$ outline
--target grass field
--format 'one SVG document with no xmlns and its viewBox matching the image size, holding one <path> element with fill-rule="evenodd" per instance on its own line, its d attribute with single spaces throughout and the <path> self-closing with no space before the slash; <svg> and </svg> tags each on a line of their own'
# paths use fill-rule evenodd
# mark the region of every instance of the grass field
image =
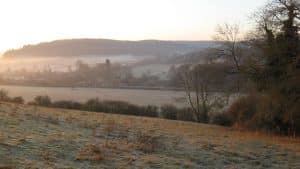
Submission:
<svg viewBox="0 0 300 169">
<path fill-rule="evenodd" d="M 300 168 L 300 139 L 281 137 L 242 131 L 217 126 L 150 118 L 116 115 L 57 109 L 44 108 L 32 106 L 17 105 L 8 103 L 0 103 L 0 169 L 9 168 L 115 168 L 164 168 L 168 169 L 195 168 L 223 168 L 234 169 L 247 168 L 251 169 L 268 168 Z"/>
</svg>

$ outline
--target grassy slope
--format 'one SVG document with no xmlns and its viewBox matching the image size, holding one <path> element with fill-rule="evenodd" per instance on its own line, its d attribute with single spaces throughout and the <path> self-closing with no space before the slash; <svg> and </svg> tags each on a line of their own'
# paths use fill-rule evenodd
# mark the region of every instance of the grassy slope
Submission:
<svg viewBox="0 0 300 169">
<path fill-rule="evenodd" d="M 43 108 L 31 106 L 24 106 L 6 103 L 0 103 L 0 167 L 21 168 L 123 168 L 168 168 L 172 169 L 179 168 L 246 168 L 300 168 L 300 140 L 280 137 L 275 137 L 233 130 L 233 129 L 201 124 L 146 118 L 96 113 Z"/>
</svg>

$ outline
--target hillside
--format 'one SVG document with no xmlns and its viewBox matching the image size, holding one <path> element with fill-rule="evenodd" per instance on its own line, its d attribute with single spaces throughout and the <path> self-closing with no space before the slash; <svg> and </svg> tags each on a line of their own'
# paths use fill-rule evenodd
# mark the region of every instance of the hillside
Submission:
<svg viewBox="0 0 300 169">
<path fill-rule="evenodd" d="M 166 57 L 201 50 L 210 46 L 215 42 L 211 41 L 162 41 L 154 40 L 132 41 L 126 41 L 103 39 L 70 39 L 68 40 L 58 40 L 50 42 L 46 42 L 34 45 L 27 45 L 19 49 L 10 50 L 6 52 L 2 55 L 7 58 L 22 56 L 90 56 L 113 55 L 123 55 L 146 56 L 161 56 Z"/>
<path fill-rule="evenodd" d="M 8 103 L 0 103 L 0 168 L 116 168 L 213 168 L 296 168 L 300 166 L 300 140 L 281 137 L 274 137 L 239 131 L 228 128 L 199 124 L 167 120 L 86 112 L 43 108 L 32 106 L 17 105 Z"/>
</svg>

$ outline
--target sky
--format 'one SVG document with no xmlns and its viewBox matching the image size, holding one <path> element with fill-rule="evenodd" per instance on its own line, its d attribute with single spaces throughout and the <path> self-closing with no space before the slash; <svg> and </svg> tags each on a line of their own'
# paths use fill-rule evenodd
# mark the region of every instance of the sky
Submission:
<svg viewBox="0 0 300 169">
<path fill-rule="evenodd" d="M 86 38 L 100 38 L 126 40 L 141 40 L 148 39 L 171 40 L 210 40 L 214 34 L 216 26 L 223 23 L 239 23 L 245 31 L 249 26 L 249 16 L 257 9 L 263 6 L 268 0 L 0 0 L 0 27 L 0 53 L 8 49 L 17 48 L 27 44 L 32 44 L 59 39 Z"/>
</svg>

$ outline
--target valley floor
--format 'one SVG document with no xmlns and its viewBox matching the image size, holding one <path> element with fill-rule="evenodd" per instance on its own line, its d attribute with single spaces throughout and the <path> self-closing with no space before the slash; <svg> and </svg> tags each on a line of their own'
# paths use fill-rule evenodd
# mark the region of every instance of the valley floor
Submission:
<svg viewBox="0 0 300 169">
<path fill-rule="evenodd" d="M 300 140 L 275 136 L 270 136 L 221 127 L 194 123 L 139 117 L 117 115 L 36 107 L 6 103 L 0 103 L 0 168 L 124 168 L 167 168 L 172 169 L 191 168 L 226 168 L 230 169 L 249 168 L 273 168 L 300 168 Z"/>
</svg>

